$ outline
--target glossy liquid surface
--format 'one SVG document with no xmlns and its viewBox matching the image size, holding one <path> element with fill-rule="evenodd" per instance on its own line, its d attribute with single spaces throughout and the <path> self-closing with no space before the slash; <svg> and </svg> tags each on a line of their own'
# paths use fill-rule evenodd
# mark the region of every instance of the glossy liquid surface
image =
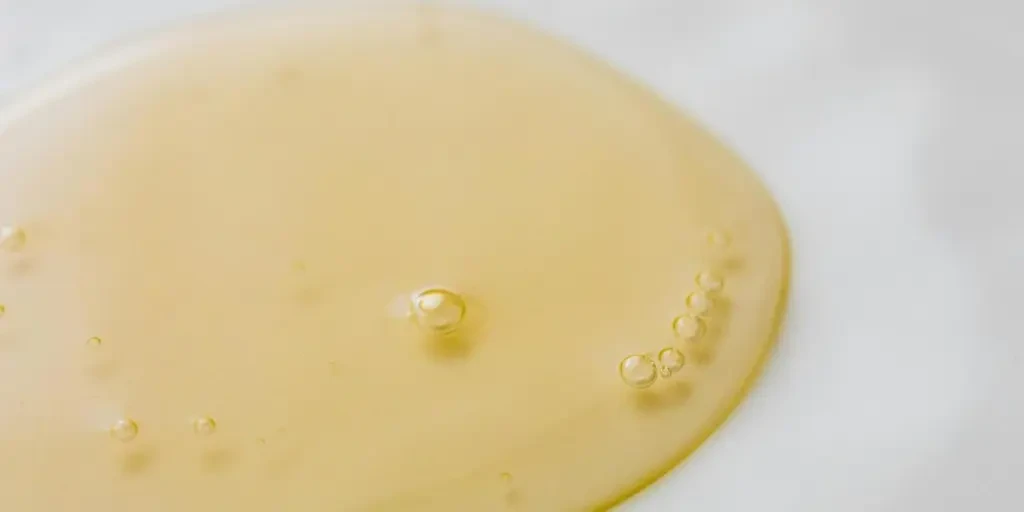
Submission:
<svg viewBox="0 0 1024 512">
<path fill-rule="evenodd" d="M 752 174 L 708 135 L 642 88 L 576 50 L 521 26 L 472 13 L 409 8 L 369 14 L 301 13 L 208 21 L 127 49 L 28 99 L 0 118 L 0 223 L 4 226 L 0 268 L 0 435 L 0 496 L 9 510 L 137 511 L 142 510 L 579 510 L 608 507 L 674 466 L 716 427 L 744 393 L 774 340 L 788 280 L 788 241 L 773 202 Z"/>
</svg>

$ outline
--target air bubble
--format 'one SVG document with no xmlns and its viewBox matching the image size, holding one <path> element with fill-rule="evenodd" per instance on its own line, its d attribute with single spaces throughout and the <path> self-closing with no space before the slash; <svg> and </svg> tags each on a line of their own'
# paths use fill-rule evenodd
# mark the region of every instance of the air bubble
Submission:
<svg viewBox="0 0 1024 512">
<path fill-rule="evenodd" d="M 682 369 L 685 363 L 685 357 L 681 351 L 673 347 L 666 347 L 659 352 L 658 359 L 663 376 L 669 376 L 677 372 Z"/>
<path fill-rule="evenodd" d="M 641 354 L 629 355 L 621 361 L 619 365 L 619 374 L 623 381 L 629 386 L 640 389 L 646 388 L 652 385 L 658 379 L 658 372 L 657 365 L 651 357 Z"/>
<path fill-rule="evenodd" d="M 456 293 L 442 288 L 433 288 L 419 293 L 412 299 L 412 312 L 418 324 L 434 331 L 443 333 L 450 332 L 456 329 L 463 319 L 466 309 L 465 301 Z"/>
<path fill-rule="evenodd" d="M 710 311 L 713 305 L 712 299 L 705 293 L 701 291 L 694 291 L 686 299 L 686 305 L 692 315 L 705 315 Z"/>
<path fill-rule="evenodd" d="M 0 249 L 10 251 L 18 251 L 25 245 L 27 237 L 23 228 L 15 226 L 2 226 L 0 229 Z"/>
<path fill-rule="evenodd" d="M 724 286 L 724 280 L 718 275 L 709 271 L 703 271 L 696 275 L 695 281 L 700 289 L 706 292 L 713 292 L 720 291 Z"/>
<path fill-rule="evenodd" d="M 196 434 L 201 435 L 211 435 L 216 431 L 217 425 L 216 421 L 212 418 L 207 416 L 196 418 L 193 422 L 193 429 Z"/>
<path fill-rule="evenodd" d="M 677 337 L 686 341 L 697 341 L 703 336 L 706 330 L 706 325 L 703 319 L 692 315 L 686 314 L 675 318 L 672 325 Z"/>
<path fill-rule="evenodd" d="M 111 426 L 110 433 L 113 438 L 123 442 L 128 442 L 132 440 L 137 436 L 139 428 L 137 423 L 133 420 L 129 418 L 121 418 Z"/>
</svg>

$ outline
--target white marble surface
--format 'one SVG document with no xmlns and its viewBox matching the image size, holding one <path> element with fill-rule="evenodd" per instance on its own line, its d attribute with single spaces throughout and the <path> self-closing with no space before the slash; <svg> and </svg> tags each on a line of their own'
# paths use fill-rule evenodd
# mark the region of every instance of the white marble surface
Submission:
<svg viewBox="0 0 1024 512">
<path fill-rule="evenodd" d="M 680 468 L 622 508 L 635 511 L 687 510 L 705 512 L 1024 511 L 1024 371 L 1024 340 L 1016 317 L 1024 303 L 1024 202 L 1024 172 L 1020 123 L 1024 110 L 1024 5 L 1017 0 L 561 0 L 480 0 L 549 29 L 600 54 L 696 115 L 737 149 L 758 170 L 776 194 L 791 225 L 795 252 L 792 313 L 775 357 L 756 390 L 725 427 Z M 235 0 L 0 0 L 0 102 L 106 43 L 190 14 L 251 2 Z"/>
</svg>

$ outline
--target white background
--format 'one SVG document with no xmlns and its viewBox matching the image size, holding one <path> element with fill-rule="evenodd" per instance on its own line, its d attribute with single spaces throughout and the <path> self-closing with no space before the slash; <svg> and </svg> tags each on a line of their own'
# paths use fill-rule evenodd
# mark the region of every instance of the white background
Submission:
<svg viewBox="0 0 1024 512">
<path fill-rule="evenodd" d="M 592 50 L 691 112 L 742 154 L 764 178 L 780 202 L 792 230 L 795 259 L 792 310 L 776 354 L 759 385 L 726 426 L 681 467 L 623 508 L 635 511 L 1024 511 L 1024 339 L 1019 328 L 1024 311 L 1024 155 L 1024 28 L 1024 5 L 1018 0 L 494 0 L 470 2 L 497 7 Z M 194 13 L 253 2 L 234 0 L 0 0 L 0 102 L 112 40 Z"/>
</svg>

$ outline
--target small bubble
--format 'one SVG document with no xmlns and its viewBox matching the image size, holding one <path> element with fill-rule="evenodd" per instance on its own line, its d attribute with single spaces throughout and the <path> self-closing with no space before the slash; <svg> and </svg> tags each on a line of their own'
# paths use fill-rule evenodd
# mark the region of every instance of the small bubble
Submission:
<svg viewBox="0 0 1024 512">
<path fill-rule="evenodd" d="M 659 364 L 664 376 L 665 371 L 670 375 L 671 375 L 681 370 L 685 363 L 685 356 L 677 349 L 673 347 L 666 347 L 659 352 L 658 357 Z"/>
<path fill-rule="evenodd" d="M 700 289 L 706 292 L 715 292 L 721 290 L 724 286 L 724 280 L 716 274 L 709 271 L 703 271 L 698 273 L 695 279 L 696 283 Z"/>
<path fill-rule="evenodd" d="M 677 336 L 682 339 L 688 341 L 697 341 L 703 336 L 706 330 L 706 325 L 703 319 L 687 314 L 674 318 L 673 325 L 673 329 Z"/>
<path fill-rule="evenodd" d="M 217 425 L 216 421 L 212 418 L 207 416 L 196 418 L 193 422 L 193 429 L 196 434 L 203 435 L 211 435 L 216 431 Z"/>
<path fill-rule="evenodd" d="M 453 331 L 463 319 L 466 308 L 465 303 L 461 296 L 451 291 L 439 288 L 432 288 L 424 291 L 416 295 L 412 301 L 412 311 L 418 323 L 422 326 L 441 333 Z"/>
<path fill-rule="evenodd" d="M 712 299 L 705 293 L 701 291 L 694 291 L 686 299 L 686 305 L 692 315 L 705 315 L 710 311 L 713 305 Z"/>
<path fill-rule="evenodd" d="M 90 347 L 97 347 L 101 346 L 103 341 L 100 337 L 94 336 L 89 338 L 88 338 L 86 342 L 86 345 Z"/>
<path fill-rule="evenodd" d="M 116 439 L 123 442 L 128 442 L 132 440 L 137 436 L 139 428 L 137 423 L 133 420 L 129 418 L 122 418 L 112 425 L 110 429 L 111 436 Z"/>
<path fill-rule="evenodd" d="M 707 241 L 710 246 L 721 249 L 729 246 L 731 240 L 728 234 L 724 232 L 716 230 L 712 230 L 707 235 Z"/>
<path fill-rule="evenodd" d="M 638 354 L 628 356 L 621 361 L 619 365 L 619 374 L 623 381 L 629 386 L 640 389 L 649 387 L 658 379 L 658 370 L 656 364 L 648 355 Z"/>
<path fill-rule="evenodd" d="M 27 237 L 23 228 L 15 226 L 2 226 L 0 229 L 0 249 L 11 251 L 17 251 L 24 247 Z"/>
</svg>

